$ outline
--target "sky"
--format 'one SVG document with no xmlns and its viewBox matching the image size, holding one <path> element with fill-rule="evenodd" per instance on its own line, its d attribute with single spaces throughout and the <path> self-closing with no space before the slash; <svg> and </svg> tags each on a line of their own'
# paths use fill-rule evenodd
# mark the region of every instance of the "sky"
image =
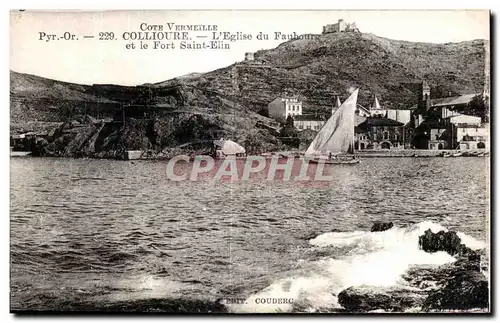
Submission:
<svg viewBox="0 0 500 323">
<path fill-rule="evenodd" d="M 65 81 L 85 84 L 104 83 L 131 85 L 158 82 L 194 72 L 205 72 L 224 67 L 244 59 L 245 52 L 254 52 L 261 49 L 274 48 L 284 40 L 273 40 L 274 32 L 305 34 L 309 33 L 320 34 L 323 25 L 336 22 L 340 19 L 356 23 L 361 32 L 372 33 L 382 37 L 419 42 L 445 43 L 479 39 L 489 39 L 489 12 L 484 10 L 408 11 L 383 10 L 375 11 L 328 11 L 324 10 L 318 11 L 173 11 L 162 11 L 38 12 L 34 11 L 10 12 L 10 70 Z M 135 49 L 125 48 L 131 41 L 123 39 L 123 32 L 141 32 L 141 23 L 163 26 L 163 31 L 168 31 L 167 23 L 182 25 L 194 24 L 217 25 L 218 31 L 239 32 L 252 35 L 252 40 L 229 42 L 231 49 L 209 50 L 181 50 L 177 41 L 177 48 L 168 50 L 152 49 L 152 42 L 144 42 L 149 45 L 149 49 L 138 49 L 139 41 L 135 41 Z M 40 41 L 40 33 L 64 38 L 64 33 L 75 35 L 79 40 L 48 40 L 44 36 Z M 197 38 L 198 34 L 211 37 L 211 32 L 193 32 L 188 35 L 195 41 L 209 40 L 209 38 Z M 113 32 L 116 40 L 99 40 L 99 32 Z M 254 37 L 260 32 L 269 33 L 270 40 L 258 40 Z M 83 38 L 84 35 L 94 35 L 96 38 Z"/>
</svg>

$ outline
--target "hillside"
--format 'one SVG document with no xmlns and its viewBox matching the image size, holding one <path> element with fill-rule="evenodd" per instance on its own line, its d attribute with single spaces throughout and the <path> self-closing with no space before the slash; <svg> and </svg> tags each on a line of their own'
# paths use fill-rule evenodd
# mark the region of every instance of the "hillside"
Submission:
<svg viewBox="0 0 500 323">
<path fill-rule="evenodd" d="M 194 86 L 179 84 L 154 88 L 146 85 L 131 87 L 104 84 L 82 85 L 67 83 L 19 73 L 11 71 L 11 133 L 20 133 L 30 131 L 49 134 L 48 140 L 42 142 L 44 147 L 38 147 L 38 154 L 52 156 L 85 156 L 101 158 L 113 158 L 121 156 L 124 150 L 147 150 L 155 156 L 169 156 L 175 153 L 207 152 L 210 148 L 212 140 L 222 136 L 236 140 L 244 145 L 250 151 L 267 151 L 279 148 L 281 143 L 275 138 L 275 130 L 270 126 L 271 120 L 256 113 L 220 94 Z M 125 109 L 126 123 L 122 123 L 123 108 Z"/>
<path fill-rule="evenodd" d="M 133 105 L 139 108 L 148 106 L 153 110 L 161 106 L 162 113 L 148 116 L 148 120 L 154 124 L 165 123 L 161 135 L 149 133 L 149 137 L 121 141 L 122 148 L 133 143 L 131 148 L 153 147 L 157 150 L 186 144 L 190 140 L 198 140 L 197 135 L 173 141 L 166 139 L 177 131 L 182 122 L 194 118 L 227 136 L 258 146 L 251 137 L 265 141 L 263 149 L 277 148 L 278 144 L 273 133 L 265 128 L 256 128 L 257 124 L 269 125 L 271 121 L 265 117 L 267 104 L 277 96 L 285 94 L 300 95 L 304 102 L 304 111 L 329 112 L 336 95 L 346 99 L 350 87 L 360 87 L 359 104 L 368 105 L 372 102 L 373 94 L 377 94 L 382 105 L 389 108 L 406 108 L 417 102 L 418 85 L 424 78 L 432 88 L 431 95 L 435 97 L 446 96 L 449 92 L 462 94 L 482 92 L 485 76 L 485 49 L 490 45 L 485 39 L 456 43 L 439 44 L 417 43 L 387 39 L 370 34 L 352 33 L 323 34 L 316 40 L 294 40 L 286 42 L 273 49 L 255 52 L 255 62 L 242 62 L 204 74 L 194 73 L 162 82 L 131 87 L 99 84 L 91 85 L 80 85 L 50 80 L 35 76 L 11 72 L 11 131 L 17 132 L 51 127 L 87 114 L 98 119 L 111 119 L 122 113 L 122 106 Z M 161 136 L 163 140 L 156 140 L 154 136 Z M 204 129 L 199 129 L 198 134 L 202 134 Z"/>
<path fill-rule="evenodd" d="M 306 109 L 328 111 L 337 94 L 344 100 L 348 95 L 348 89 L 352 86 L 360 86 L 359 104 L 368 105 L 372 103 L 373 95 L 377 94 L 382 104 L 389 108 L 406 108 L 416 103 L 417 99 L 418 83 L 425 79 L 432 88 L 432 97 L 446 96 L 450 92 L 457 94 L 481 92 L 484 84 L 485 50 L 489 43 L 484 40 L 442 44 L 416 43 L 388 39 L 369 34 L 347 33 L 323 34 L 316 40 L 294 40 L 283 43 L 276 48 L 255 53 L 256 61 L 261 62 L 264 67 L 254 64 L 238 63 L 228 67 L 187 79 L 180 80 L 176 79 L 156 84 L 162 86 L 180 82 L 218 91 L 225 94 L 233 93 L 232 76 L 236 81 L 239 96 L 238 101 L 256 111 L 263 109 L 278 95 L 285 93 L 302 95 Z"/>
</svg>

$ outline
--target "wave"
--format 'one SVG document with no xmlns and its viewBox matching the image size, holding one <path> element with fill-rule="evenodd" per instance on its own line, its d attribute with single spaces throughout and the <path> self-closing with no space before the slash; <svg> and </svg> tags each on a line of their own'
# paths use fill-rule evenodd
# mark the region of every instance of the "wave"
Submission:
<svg viewBox="0 0 500 323">
<path fill-rule="evenodd" d="M 330 232 L 322 234 L 310 240 L 310 245 L 314 248 L 333 248 L 332 253 L 338 248 L 347 249 L 347 253 L 337 259 L 334 255 L 310 262 L 302 261 L 299 269 L 287 277 L 278 280 L 263 290 L 247 298 L 244 304 L 231 304 L 225 305 L 230 312 L 243 313 L 302 312 L 333 311 L 340 308 L 337 299 L 337 294 L 348 287 L 357 285 L 390 286 L 405 284 L 401 276 L 413 265 L 440 265 L 453 262 L 457 260 L 445 252 L 427 253 L 418 248 L 418 238 L 428 229 L 435 233 L 448 230 L 441 225 L 430 221 L 426 221 L 406 227 L 394 227 L 387 231 L 377 232 L 356 231 L 352 232 Z M 485 243 L 463 233 L 458 232 L 462 242 L 471 249 L 480 249 L 486 247 Z"/>
</svg>

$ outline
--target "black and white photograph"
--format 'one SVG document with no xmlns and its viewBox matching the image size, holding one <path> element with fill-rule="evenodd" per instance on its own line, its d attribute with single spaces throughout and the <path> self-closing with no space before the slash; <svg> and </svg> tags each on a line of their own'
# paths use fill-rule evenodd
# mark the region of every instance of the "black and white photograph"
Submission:
<svg viewBox="0 0 500 323">
<path fill-rule="evenodd" d="M 408 10 L 9 10 L 10 193 L 9 236 L 10 313 L 209 314 L 412 315 L 491 314 L 491 170 L 492 138 L 490 106 L 491 30 L 492 13 L 486 9 Z"/>
</svg>

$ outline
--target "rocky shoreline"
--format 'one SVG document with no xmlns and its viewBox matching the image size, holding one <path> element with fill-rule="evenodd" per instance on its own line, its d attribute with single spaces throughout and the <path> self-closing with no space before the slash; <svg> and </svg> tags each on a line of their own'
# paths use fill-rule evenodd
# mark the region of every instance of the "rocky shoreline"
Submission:
<svg viewBox="0 0 500 323">
<path fill-rule="evenodd" d="M 168 118 L 153 117 L 142 119 L 130 119 L 126 123 L 101 120 L 95 119 L 89 116 L 63 123 L 57 128 L 52 130 L 48 135 L 36 138 L 36 142 L 29 147 L 34 157 L 61 157 L 80 158 L 113 159 L 123 160 L 126 151 L 142 151 L 141 159 L 169 159 L 180 154 L 210 154 L 213 145 L 214 133 L 220 133 L 220 136 L 233 138 L 232 130 L 226 126 L 223 120 L 224 116 L 214 116 L 199 114 L 179 114 Z M 255 127 L 249 123 L 245 132 L 234 139 L 246 147 L 249 153 L 260 153 L 269 151 L 282 150 L 282 146 L 271 130 Z"/>
<path fill-rule="evenodd" d="M 459 236 L 453 231 L 434 233 L 428 229 L 419 239 L 419 248 L 426 252 L 432 253 L 440 251 L 445 251 L 458 260 L 454 262 L 439 266 L 420 265 L 411 267 L 403 276 L 403 283 L 397 286 L 385 287 L 363 285 L 359 286 L 352 286 L 340 292 L 338 296 L 338 303 L 349 312 L 371 312 L 375 311 L 392 312 L 431 312 L 452 311 L 489 313 L 488 254 L 486 250 L 473 250 L 462 244 Z M 372 232 L 390 229 L 393 224 L 376 223 L 372 228 Z"/>
</svg>

